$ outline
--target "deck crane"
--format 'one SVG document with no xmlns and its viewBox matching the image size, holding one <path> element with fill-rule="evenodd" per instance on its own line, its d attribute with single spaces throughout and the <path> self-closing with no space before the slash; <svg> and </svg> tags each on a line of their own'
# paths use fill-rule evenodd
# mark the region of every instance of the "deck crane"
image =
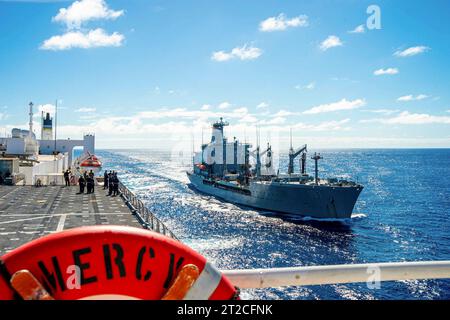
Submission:
<svg viewBox="0 0 450 320">
<path fill-rule="evenodd" d="M 260 152 L 260 148 L 259 145 L 253 153 L 252 151 L 253 155 L 256 155 L 256 176 L 259 177 L 261 176 L 261 157 L 262 157 L 267 154 L 271 157 L 272 148 L 268 142 L 267 145 L 267 149 L 262 152 Z M 271 165 L 271 160 L 270 163 L 266 163 L 266 167 L 270 167 Z"/>
<path fill-rule="evenodd" d="M 301 169 L 301 173 L 302 175 L 306 173 L 306 161 L 307 145 L 305 144 L 304 146 L 296 150 L 293 149 L 292 144 L 289 153 L 289 157 L 288 174 L 293 174 L 294 172 L 294 161 L 300 154 L 302 155 L 300 160 L 301 162 L 301 166 L 300 164 Z"/>
</svg>

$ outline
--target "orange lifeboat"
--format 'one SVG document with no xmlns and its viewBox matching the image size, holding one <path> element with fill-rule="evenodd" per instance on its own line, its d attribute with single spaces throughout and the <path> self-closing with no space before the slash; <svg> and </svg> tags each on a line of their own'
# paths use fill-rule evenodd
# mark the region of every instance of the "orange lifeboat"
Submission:
<svg viewBox="0 0 450 320">
<path fill-rule="evenodd" d="M 206 166 L 203 164 L 196 164 L 197 168 L 198 168 L 203 171 L 206 170 Z"/>
<path fill-rule="evenodd" d="M 85 168 L 101 168 L 102 166 L 102 162 L 94 155 L 89 155 L 89 157 L 85 159 L 80 163 L 80 167 Z"/>
</svg>

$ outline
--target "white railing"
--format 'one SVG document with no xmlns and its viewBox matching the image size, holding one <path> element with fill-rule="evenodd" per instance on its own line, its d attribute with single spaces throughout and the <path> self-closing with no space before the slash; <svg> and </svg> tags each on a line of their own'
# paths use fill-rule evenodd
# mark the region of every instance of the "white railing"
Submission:
<svg viewBox="0 0 450 320">
<path fill-rule="evenodd" d="M 265 288 L 291 286 L 300 286 L 365 282 L 384 281 L 395 281 L 419 279 L 439 279 L 450 278 L 450 261 L 432 261 L 428 262 L 409 262 L 387 263 L 357 264 L 343 265 L 313 266 L 289 268 L 266 269 L 244 270 L 235 270 L 223 271 L 223 274 L 236 286 L 240 288 Z"/>
</svg>

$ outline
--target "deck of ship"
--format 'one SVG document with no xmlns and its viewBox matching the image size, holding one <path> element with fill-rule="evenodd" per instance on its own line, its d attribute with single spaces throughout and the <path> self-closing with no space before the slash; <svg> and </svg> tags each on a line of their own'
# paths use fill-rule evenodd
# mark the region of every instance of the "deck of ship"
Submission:
<svg viewBox="0 0 450 320">
<path fill-rule="evenodd" d="M 78 187 L 63 187 L 59 186 L 38 188 L 27 186 L 0 186 L 0 256 L 34 239 L 56 232 L 77 227 L 95 225 L 121 225 L 141 227 L 141 225 L 121 197 L 109 197 L 103 187 L 97 187 L 94 194 L 77 194 Z"/>
</svg>

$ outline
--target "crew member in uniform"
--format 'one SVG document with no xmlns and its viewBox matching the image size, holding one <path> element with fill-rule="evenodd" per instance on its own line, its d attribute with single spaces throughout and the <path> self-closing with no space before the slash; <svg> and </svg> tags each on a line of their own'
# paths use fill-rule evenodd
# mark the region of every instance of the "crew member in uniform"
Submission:
<svg viewBox="0 0 450 320">
<path fill-rule="evenodd" d="M 108 181 L 109 181 L 108 187 L 109 189 L 108 196 L 112 196 L 113 192 L 113 186 L 114 186 L 113 182 L 114 178 L 114 174 L 111 172 L 110 172 Z"/>
<path fill-rule="evenodd" d="M 79 179 L 79 182 L 80 192 L 78 193 L 82 194 L 84 193 L 85 185 L 86 185 L 86 181 L 83 175 L 81 175 Z"/>
<path fill-rule="evenodd" d="M 65 186 L 68 187 L 66 186 L 70 186 L 70 171 L 68 170 L 67 169 L 64 173 Z"/>
<path fill-rule="evenodd" d="M 109 177 L 108 172 L 109 171 L 105 170 L 104 177 L 104 188 L 102 189 L 106 190 L 108 188 L 109 184 Z"/>
<path fill-rule="evenodd" d="M 95 175 L 93 171 L 91 170 L 90 169 L 89 176 L 91 183 L 91 193 L 94 193 L 95 189 Z"/>
<path fill-rule="evenodd" d="M 113 185 L 113 196 L 117 196 L 119 192 L 119 180 L 117 174 L 117 173 L 114 174 Z"/>
</svg>

